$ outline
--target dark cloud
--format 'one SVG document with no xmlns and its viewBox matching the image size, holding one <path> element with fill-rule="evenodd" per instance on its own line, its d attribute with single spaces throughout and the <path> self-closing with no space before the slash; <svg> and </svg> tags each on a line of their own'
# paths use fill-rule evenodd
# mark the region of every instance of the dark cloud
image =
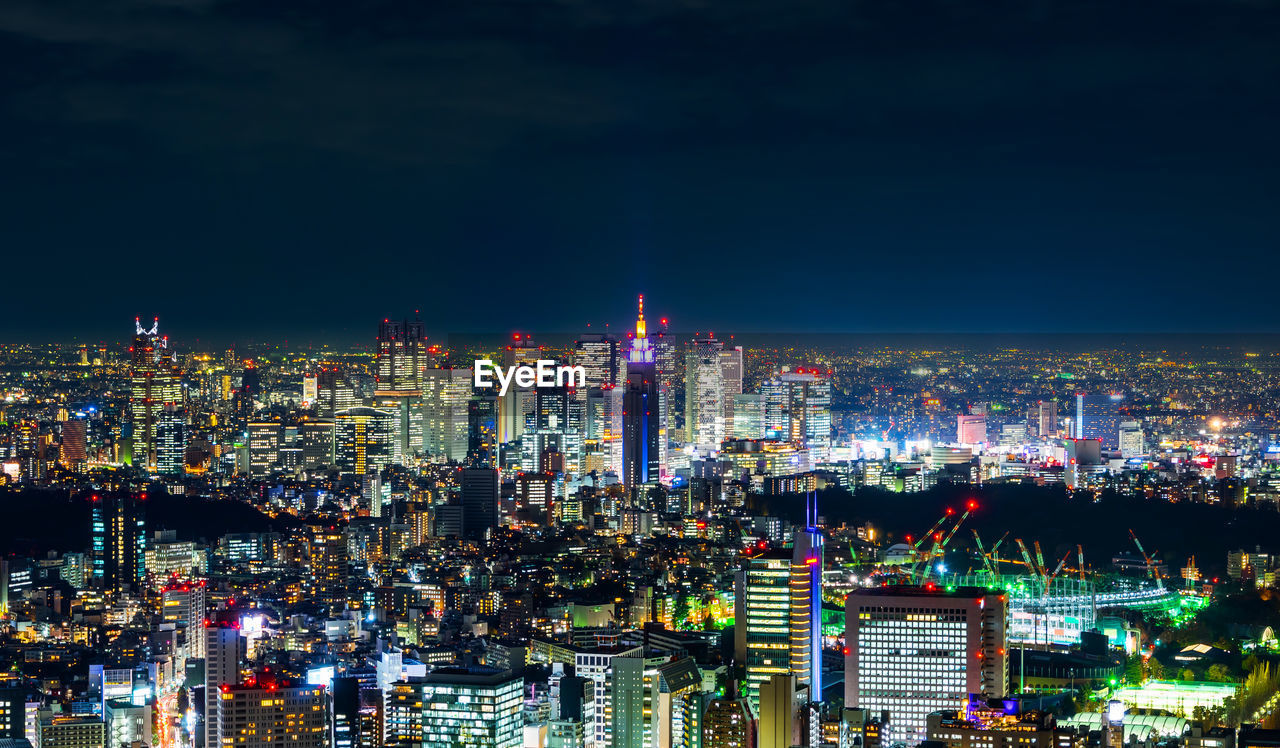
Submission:
<svg viewBox="0 0 1280 748">
<path fill-rule="evenodd" d="M 1087 329 L 1270 328 L 1257 269 L 1280 238 L 1272 213 L 1279 192 L 1280 4 L 1271 0 L 1028 0 L 986 3 L 858 0 L 387 2 L 220 2 L 216 0 L 7 0 L 0 9 L 0 162 L 12 195 L 1 210 L 18 275 L 41 276 L 55 255 L 96 281 L 40 323 L 61 334 L 104 334 L 104 322 L 83 320 L 157 310 L 204 333 L 249 326 L 232 315 L 234 293 L 279 295 L 257 318 L 272 331 L 319 330 L 406 307 L 427 308 L 442 328 L 574 327 L 593 317 L 617 318 L 642 287 L 661 295 L 692 325 L 846 329 Z M 979 288 L 982 310 L 1018 309 L 1018 316 L 951 317 L 957 287 Z M 19 312 L 40 304 L 40 283 L 12 294 L 11 335 L 31 331 Z M 536 305 L 521 301 L 521 281 L 557 258 Z M 1109 299 L 1085 314 L 1054 313 L 1080 292 Z M 1210 305 L 1213 316 L 1172 311 Z M 1206 289 L 1201 263 L 1218 267 Z"/>
</svg>

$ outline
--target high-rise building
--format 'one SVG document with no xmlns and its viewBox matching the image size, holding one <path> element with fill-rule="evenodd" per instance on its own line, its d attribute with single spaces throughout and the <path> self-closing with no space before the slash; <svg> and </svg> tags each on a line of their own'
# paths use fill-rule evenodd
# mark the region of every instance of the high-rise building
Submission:
<svg viewBox="0 0 1280 748">
<path fill-rule="evenodd" d="M 136 745 L 152 746 L 153 707 L 149 704 L 134 704 L 130 698 L 106 699 L 103 705 L 104 739 L 104 748 L 131 748 Z"/>
<path fill-rule="evenodd" d="M 170 584 L 162 589 L 162 621 L 173 625 L 183 634 L 185 655 L 193 659 L 203 659 L 205 655 L 206 638 L 204 625 L 206 613 L 206 588 L 204 582 Z"/>
<path fill-rule="evenodd" d="M 644 659 L 637 657 L 616 657 L 611 660 L 611 666 L 607 676 L 607 686 L 609 693 L 608 715 L 609 719 L 609 747 L 614 748 L 646 748 L 645 733 L 645 684 Z"/>
<path fill-rule="evenodd" d="M 466 464 L 470 467 L 497 467 L 499 463 L 499 448 L 497 438 L 497 428 L 498 408 L 496 395 L 472 396 L 467 404 L 467 445 Z"/>
<path fill-rule="evenodd" d="M 393 462 L 395 458 L 394 434 L 395 430 L 395 415 L 386 411 L 367 407 L 355 407 L 335 413 L 334 419 L 334 464 L 342 474 L 360 476 L 371 470 L 380 470 Z"/>
<path fill-rule="evenodd" d="M 622 357 L 623 350 L 620 341 L 612 336 L 605 334 L 592 333 L 582 336 L 575 344 L 575 364 L 583 366 L 585 373 L 585 388 L 617 386 L 623 380 L 625 367 Z"/>
<path fill-rule="evenodd" d="M 703 748 L 755 748 L 756 724 L 751 708 L 744 699 L 716 699 L 710 703 L 703 719 L 702 744 Z"/>
<path fill-rule="evenodd" d="M 1076 398 L 1076 407 L 1074 427 L 1074 437 L 1078 439 L 1095 439 L 1099 441 L 1103 449 L 1114 449 L 1118 447 L 1121 415 L 1120 406 L 1123 401 L 1123 395 L 1112 393 L 1077 393 Z"/>
<path fill-rule="evenodd" d="M 693 340 L 686 356 L 685 381 L 685 441 L 706 452 L 718 450 L 724 438 L 725 385 L 721 354 L 723 350 L 723 341 L 710 338 Z"/>
<path fill-rule="evenodd" d="M 275 421 L 252 421 L 247 424 L 246 444 L 248 451 L 248 473 L 250 477 L 265 477 L 279 464 L 283 433 L 282 425 Z"/>
<path fill-rule="evenodd" d="M 734 439 L 758 440 L 766 437 L 763 395 L 759 393 L 735 394 L 732 399 L 732 406 L 733 416 L 730 436 Z"/>
<path fill-rule="evenodd" d="M 156 470 L 157 426 L 166 407 L 181 412 L 185 405 L 185 396 L 181 371 L 176 363 L 176 356 L 169 351 L 167 336 L 158 335 L 158 319 L 150 329 L 143 328 L 139 320 L 135 320 L 136 332 L 131 348 L 129 411 L 129 452 L 133 464 L 152 471 Z"/>
<path fill-rule="evenodd" d="M 1028 414 L 1028 431 L 1034 430 L 1034 435 L 1042 439 L 1052 439 L 1058 437 L 1058 416 L 1057 401 L 1040 401 L 1031 407 Z"/>
<path fill-rule="evenodd" d="M 760 686 L 759 705 L 758 737 L 757 744 L 758 748 L 790 748 L 796 745 L 802 745 L 800 728 L 802 721 L 797 719 L 796 689 L 797 685 L 793 675 L 774 675 Z"/>
<path fill-rule="evenodd" d="M 1005 595 L 982 588 L 964 587 L 948 591 L 931 583 L 923 587 L 889 587 L 857 589 L 848 596 L 846 607 L 846 641 L 850 654 L 846 657 L 845 707 L 891 713 L 891 739 L 911 744 L 925 739 L 926 716 L 934 711 L 964 708 L 971 693 L 994 699 L 1005 695 L 1008 682 L 1007 632 L 1008 612 Z"/>
<path fill-rule="evenodd" d="M 61 462 L 67 465 L 72 465 L 85 462 L 87 458 L 87 423 L 84 419 L 64 420 L 60 423 L 61 439 L 59 458 Z"/>
<path fill-rule="evenodd" d="M 327 701 L 325 687 L 317 685 L 304 685 L 264 672 L 246 680 L 243 684 L 223 684 L 216 693 L 217 741 L 205 747 L 277 748 L 282 745 L 294 748 L 324 748 L 328 744 Z"/>
<path fill-rule="evenodd" d="M 205 677 L 204 684 L 205 714 L 204 748 L 216 748 L 221 745 L 219 738 L 219 707 L 222 689 L 240 683 L 240 663 L 244 656 L 245 648 L 238 627 L 216 624 L 204 628 L 203 633 L 205 640 Z"/>
<path fill-rule="evenodd" d="M 758 703 L 760 686 L 776 675 L 794 675 L 797 684 L 816 694 L 821 693 L 821 576 L 823 561 L 823 535 L 814 525 L 816 506 L 810 496 L 806 503 L 806 525 L 794 534 L 793 549 L 764 551 L 748 558 L 735 578 L 735 657 L 745 670 L 744 690 L 749 702 Z"/>
<path fill-rule="evenodd" d="M 453 748 L 457 746 L 473 746 L 477 748 L 518 748 L 522 745 L 523 729 L 522 707 L 523 703 L 523 678 L 508 671 L 482 667 L 440 667 L 426 675 L 422 688 L 422 717 L 421 748 Z"/>
<path fill-rule="evenodd" d="M 183 408 L 176 403 L 167 403 L 160 411 L 155 422 L 155 472 L 164 475 L 176 475 L 184 472 L 188 431 Z"/>
<path fill-rule="evenodd" d="M 1123 458 L 1137 457 L 1145 454 L 1145 448 L 1143 431 L 1139 421 L 1123 421 L 1119 423 L 1118 442 L 1118 447 Z"/>
<path fill-rule="evenodd" d="M 472 393 L 472 368 L 433 368 L 425 371 L 423 375 L 423 399 L 425 410 L 424 448 L 426 453 L 436 459 L 462 463 L 467 457 L 470 440 L 470 401 Z"/>
<path fill-rule="evenodd" d="M 140 590 L 145 582 L 146 523 L 143 497 L 122 492 L 91 496 L 91 553 L 92 559 L 91 584 L 100 589 L 117 591 Z"/>
<path fill-rule="evenodd" d="M 322 525 L 313 528 L 311 543 L 310 568 L 314 594 L 318 600 L 333 605 L 340 605 L 346 600 L 349 566 L 348 542 L 344 532 L 334 526 Z"/>
<path fill-rule="evenodd" d="M 489 468 L 463 468 L 461 472 L 461 500 L 463 512 L 463 534 L 469 538 L 484 538 L 487 532 L 498 527 L 499 519 L 499 499 L 500 491 L 498 470 Z"/>
<path fill-rule="evenodd" d="M 425 371 L 434 366 L 423 323 L 419 320 L 392 321 L 385 318 L 379 325 L 377 340 L 377 357 L 375 365 L 377 391 L 403 393 L 407 396 L 420 395 L 423 388 L 422 379 Z"/>
<path fill-rule="evenodd" d="M 815 459 L 825 459 L 831 443 L 831 379 L 816 367 L 800 367 L 794 370 L 784 369 L 761 385 L 766 439 L 790 442 L 808 447 Z"/>
<path fill-rule="evenodd" d="M 638 487 L 657 481 L 661 478 L 661 444 L 663 431 L 660 420 L 659 383 L 654 354 L 647 332 L 643 306 L 643 296 L 640 296 L 638 316 L 634 336 L 627 354 L 626 377 L 622 406 L 623 452 L 623 483 L 630 499 Z"/>
<path fill-rule="evenodd" d="M 962 414 L 957 416 L 957 443 L 964 445 L 973 445 L 984 444 L 988 442 L 986 415 L 974 414 Z"/>
</svg>

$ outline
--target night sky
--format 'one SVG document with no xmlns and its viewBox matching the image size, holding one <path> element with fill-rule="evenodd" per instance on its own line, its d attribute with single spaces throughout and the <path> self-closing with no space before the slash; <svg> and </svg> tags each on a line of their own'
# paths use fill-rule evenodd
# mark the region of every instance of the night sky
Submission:
<svg viewBox="0 0 1280 748">
<path fill-rule="evenodd" d="M 1276 255 L 1280 245 L 1280 3 L 1276 0 L 777 0 L 470 0 L 436 1 L 0 0 L 0 234 L 5 262 L 0 339 L 123 337 L 135 315 L 161 315 L 163 330 L 184 337 L 372 337 L 377 319 L 420 311 L 430 331 L 576 330 L 630 319 L 637 292 L 680 330 L 799 331 L 1276 331 Z"/>
</svg>

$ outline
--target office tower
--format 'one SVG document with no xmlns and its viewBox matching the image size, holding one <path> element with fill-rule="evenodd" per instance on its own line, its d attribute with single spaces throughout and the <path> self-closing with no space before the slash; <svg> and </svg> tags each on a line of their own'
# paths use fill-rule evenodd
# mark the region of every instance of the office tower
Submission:
<svg viewBox="0 0 1280 748">
<path fill-rule="evenodd" d="M 325 526 L 312 527 L 310 568 L 312 587 L 316 599 L 332 606 L 341 606 L 346 600 L 349 569 L 348 544 L 343 531 L 332 526 Z"/>
<path fill-rule="evenodd" d="M 627 356 L 625 388 L 622 401 L 623 455 L 623 483 L 629 498 L 634 499 L 637 488 L 659 480 L 661 476 L 660 448 L 661 432 L 659 405 L 659 384 L 653 350 L 647 333 L 643 310 L 643 296 L 640 296 L 636 327 Z"/>
<path fill-rule="evenodd" d="M 891 713 L 891 740 L 915 743 L 925 738 L 926 716 L 934 711 L 963 708 L 972 692 L 987 698 L 1003 697 L 1008 687 L 1008 658 L 1006 648 L 1008 610 L 1004 594 L 981 588 L 962 587 L 948 592 L 931 584 L 921 587 L 890 587 L 855 589 L 846 602 L 846 643 L 851 654 L 846 658 L 845 707 Z"/>
<path fill-rule="evenodd" d="M 802 367 L 795 370 L 784 369 L 761 385 L 761 396 L 763 403 L 766 438 L 790 442 L 808 447 L 815 459 L 825 459 L 831 443 L 831 384 L 829 376 L 815 367 L 807 368 Z"/>
<path fill-rule="evenodd" d="M 336 413 L 363 405 L 364 401 L 354 384 L 337 366 L 323 366 L 317 373 L 318 397 L 316 411 L 320 418 L 333 418 Z"/>
<path fill-rule="evenodd" d="M 739 346 L 723 348 L 720 352 L 721 377 L 723 389 L 724 418 L 723 439 L 727 439 L 734 429 L 733 416 L 733 397 L 742 394 L 744 369 L 743 358 L 743 349 Z"/>
<path fill-rule="evenodd" d="M 764 551 L 747 559 L 735 579 L 735 657 L 745 668 L 745 694 L 753 704 L 758 702 L 760 685 L 775 675 L 791 675 L 812 694 L 821 694 L 821 577 L 823 562 L 823 538 L 816 526 L 816 499 L 816 495 L 806 497 L 806 524 L 793 535 L 793 549 Z"/>
<path fill-rule="evenodd" d="M 217 743 L 206 743 L 206 748 L 216 746 L 242 746 L 246 748 L 275 748 L 284 745 L 294 748 L 323 748 L 327 745 L 328 725 L 325 687 L 317 685 L 304 685 L 264 672 L 248 679 L 242 684 L 223 684 L 217 691 Z"/>
<path fill-rule="evenodd" d="M 174 475 L 183 473 L 185 469 L 185 457 L 187 442 L 187 427 L 184 410 L 177 404 L 167 402 L 158 414 L 155 425 L 155 471 L 163 475 Z"/>
<path fill-rule="evenodd" d="M 205 717 L 204 748 L 216 748 L 221 745 L 219 738 L 219 705 L 222 688 L 239 683 L 240 663 L 244 656 L 244 645 L 238 628 L 227 625 L 214 624 L 204 628 L 205 646 L 205 677 L 204 681 Z"/>
<path fill-rule="evenodd" d="M 423 373 L 433 366 L 423 323 L 419 320 L 392 321 L 385 318 L 379 325 L 377 340 L 377 358 L 375 363 L 376 391 L 402 393 L 406 396 L 416 396 L 421 394 Z"/>
<path fill-rule="evenodd" d="M 393 436 L 395 429 L 395 415 L 386 411 L 367 407 L 357 407 L 337 412 L 334 417 L 334 465 L 344 475 L 363 475 L 372 470 L 379 471 L 393 462 L 395 455 Z"/>
<path fill-rule="evenodd" d="M 263 422 L 249 422 L 246 427 L 246 440 L 248 451 L 248 473 L 250 477 L 265 477 L 279 464 L 283 430 L 279 422 L 265 421 Z"/>
<path fill-rule="evenodd" d="M 1120 405 L 1123 401 L 1123 396 L 1119 394 L 1097 393 L 1078 393 L 1076 397 L 1076 409 L 1074 429 L 1074 436 L 1078 439 L 1095 439 L 1099 441 L 1103 449 L 1114 449 L 1118 447 L 1120 419 Z"/>
<path fill-rule="evenodd" d="M 1023 423 L 1007 423 L 1001 425 L 998 445 L 1006 447 L 1015 447 L 1026 443 L 1027 439 L 1027 424 Z"/>
<path fill-rule="evenodd" d="M 1145 454 L 1144 438 L 1141 424 L 1137 421 L 1121 421 L 1119 425 L 1118 444 L 1122 457 L 1127 458 L 1137 457 Z"/>
<path fill-rule="evenodd" d="M 463 511 L 463 533 L 468 538 L 476 539 L 485 537 L 487 532 L 498 527 L 499 519 L 499 477 L 497 469 L 485 468 L 463 468 L 461 472 L 461 500 Z"/>
<path fill-rule="evenodd" d="M 314 372 L 308 372 L 303 374 L 302 387 L 302 407 L 307 408 L 312 407 L 318 399 L 319 395 L 318 378 Z"/>
<path fill-rule="evenodd" d="M 586 392 L 567 387 L 537 388 L 533 393 L 534 410 L 527 417 L 525 429 L 520 439 L 520 462 L 522 470 L 531 471 L 541 470 L 540 459 L 547 450 L 560 453 L 565 461 L 564 471 L 577 473 L 580 467 L 586 400 Z"/>
<path fill-rule="evenodd" d="M 732 406 L 733 414 L 731 434 L 733 439 L 745 439 L 756 440 L 765 438 L 765 423 L 763 395 L 759 393 L 736 394 L 732 398 Z"/>
<path fill-rule="evenodd" d="M 1052 400 L 1039 402 L 1031 407 L 1028 414 L 1028 431 L 1034 430 L 1034 434 L 1041 439 L 1052 439 L 1058 436 L 1058 421 L 1057 402 Z"/>
<path fill-rule="evenodd" d="M 685 441 L 704 452 L 717 451 L 724 436 L 724 375 L 721 360 L 724 342 L 711 338 L 693 340 L 686 356 L 685 383 Z"/>
<path fill-rule="evenodd" d="M 534 389 L 518 387 L 513 381 L 505 395 L 500 395 L 498 402 L 498 443 L 504 445 L 520 439 L 526 426 L 528 416 L 534 412 Z M 535 366 L 542 354 L 541 347 L 535 343 L 531 335 L 517 333 L 512 336 L 512 340 L 502 350 L 502 365 L 506 367 L 527 365 Z"/>
<path fill-rule="evenodd" d="M 452 748 L 463 745 L 478 748 L 518 748 L 522 745 L 523 727 L 522 709 L 523 699 L 523 678 L 505 670 L 483 667 L 440 667 L 426 675 L 422 692 L 423 702 L 421 748 Z"/>
<path fill-rule="evenodd" d="M 120 592 L 128 590 L 141 590 L 145 580 L 145 562 L 146 540 L 144 500 L 126 493 L 121 492 L 92 496 L 91 501 L 91 539 L 92 567 L 91 582 L 95 588 Z"/>
<path fill-rule="evenodd" d="M 497 467 L 499 463 L 499 450 L 497 438 L 497 421 L 498 413 L 497 396 L 490 394 L 470 397 L 467 403 L 467 445 L 466 464 L 470 467 Z"/>
<path fill-rule="evenodd" d="M 600 460 L 600 471 L 622 476 L 624 471 L 623 406 L 626 390 L 625 385 L 620 387 L 592 388 L 587 390 L 584 408 L 584 416 L 586 427 L 584 443 L 591 443 Z M 588 473 L 591 469 L 583 465 L 583 471 Z"/>
<path fill-rule="evenodd" d="M 617 386 L 623 379 L 622 347 L 619 340 L 609 335 L 592 333 L 585 335 L 575 343 L 574 363 L 585 367 L 585 388 Z"/>
<path fill-rule="evenodd" d="M 824 559 L 824 538 L 817 526 L 817 492 L 806 496 L 806 514 L 804 526 L 794 532 L 790 581 L 790 649 L 791 657 L 790 674 L 795 677 L 797 686 L 807 687 L 813 701 L 820 701 L 822 688 L 821 673 L 822 634 L 821 630 L 822 574 Z"/>
<path fill-rule="evenodd" d="M 466 459 L 470 438 L 469 402 L 472 394 L 472 369 L 467 368 L 426 369 L 423 378 L 423 398 L 425 413 L 424 450 L 432 457 L 443 461 L 462 462 Z"/>
<path fill-rule="evenodd" d="M 795 745 L 802 745 L 799 727 L 802 720 L 797 720 L 796 683 L 793 675 L 774 675 L 760 686 L 757 748 L 790 748 Z"/>
<path fill-rule="evenodd" d="M 987 429 L 987 420 L 985 415 L 962 414 L 957 416 L 957 443 L 964 445 L 973 445 L 984 444 L 988 442 Z"/>
<path fill-rule="evenodd" d="M 755 748 L 756 723 L 749 706 L 744 699 L 716 699 L 711 702 L 703 718 L 702 744 L 703 748 Z"/>
<path fill-rule="evenodd" d="M 63 464 L 72 465 L 85 462 L 87 458 L 87 434 L 86 423 L 83 419 L 63 420 L 60 425 L 61 439 L 59 458 Z"/>
<path fill-rule="evenodd" d="M 297 427 L 297 435 L 296 446 L 301 449 L 301 461 L 303 469 L 312 470 L 324 465 L 333 465 L 334 436 L 335 426 L 333 421 L 323 420 L 311 420 L 300 423 Z"/>
<path fill-rule="evenodd" d="M 645 748 L 645 686 L 644 659 L 637 657 L 616 657 L 611 660 L 611 666 L 607 677 L 609 694 L 609 747 L 614 748 Z"/>
<path fill-rule="evenodd" d="M 162 622 L 172 624 L 183 634 L 185 642 L 184 647 L 186 657 L 193 659 L 204 659 L 206 640 L 204 625 L 206 613 L 206 588 L 203 582 L 172 584 L 162 589 Z"/>
<path fill-rule="evenodd" d="M 157 424 L 163 411 L 169 406 L 180 411 L 185 405 L 181 372 L 168 348 L 167 336 L 159 336 L 157 320 L 150 329 L 146 329 L 135 319 L 136 333 L 131 348 L 129 411 L 129 444 L 132 463 L 147 470 L 156 470 Z"/>
<path fill-rule="evenodd" d="M 153 709 L 150 705 L 135 705 L 130 698 L 119 698 L 105 701 L 103 705 L 104 739 L 104 748 L 129 748 L 136 744 L 149 746 L 153 745 L 152 735 Z"/>
<path fill-rule="evenodd" d="M 591 682 L 589 703 L 583 706 L 584 715 L 589 712 L 592 718 L 586 730 L 588 745 L 604 748 L 610 744 L 612 697 L 609 687 L 609 679 L 614 660 L 622 658 L 643 658 L 642 646 L 610 645 L 606 644 L 595 648 L 585 648 L 574 652 L 574 671 L 577 677 Z"/>
</svg>

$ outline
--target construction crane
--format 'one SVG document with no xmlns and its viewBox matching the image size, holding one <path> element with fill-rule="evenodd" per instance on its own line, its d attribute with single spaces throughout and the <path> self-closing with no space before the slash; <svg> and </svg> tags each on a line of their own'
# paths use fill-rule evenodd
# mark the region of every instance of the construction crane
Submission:
<svg viewBox="0 0 1280 748">
<path fill-rule="evenodd" d="M 993 575 L 996 573 L 993 569 L 990 560 L 987 555 L 977 529 L 971 529 L 984 569 Z"/>
<path fill-rule="evenodd" d="M 1066 562 L 1072 553 L 1068 550 L 1064 555 L 1055 568 L 1054 571 L 1045 578 L 1045 585 L 1047 591 L 1050 584 L 1064 568 Z"/>
<path fill-rule="evenodd" d="M 1047 577 L 1042 550 L 1039 541 L 1037 540 L 1033 543 L 1035 551 L 1035 556 L 1037 564 L 1037 572 L 1042 578 L 1042 579 Z"/>
<path fill-rule="evenodd" d="M 1031 557 L 1025 544 L 1021 538 L 1015 538 L 1015 542 L 1019 549 L 1025 565 L 1031 574 L 1039 573 L 1037 567 Z"/>
<path fill-rule="evenodd" d="M 1077 544 L 1077 548 L 1078 570 L 1081 583 L 1085 580 L 1085 569 L 1083 551 L 1081 544 Z"/>
<path fill-rule="evenodd" d="M 1143 557 L 1147 567 L 1148 573 L 1155 578 L 1158 590 L 1164 591 L 1162 579 L 1156 567 L 1155 562 L 1151 556 L 1147 554 L 1140 541 L 1132 529 L 1129 530 L 1130 535 L 1139 551 Z"/>
<path fill-rule="evenodd" d="M 916 578 L 922 564 L 924 568 L 924 576 L 928 576 L 930 568 L 934 560 L 941 557 L 957 531 L 972 511 L 977 508 L 977 502 L 971 499 L 966 504 L 965 510 L 949 530 L 939 530 L 948 518 L 954 516 L 956 511 L 952 508 L 948 508 L 942 519 L 931 529 L 930 533 L 934 541 L 930 551 L 922 557 L 918 558 L 911 571 L 912 578 Z"/>
</svg>

